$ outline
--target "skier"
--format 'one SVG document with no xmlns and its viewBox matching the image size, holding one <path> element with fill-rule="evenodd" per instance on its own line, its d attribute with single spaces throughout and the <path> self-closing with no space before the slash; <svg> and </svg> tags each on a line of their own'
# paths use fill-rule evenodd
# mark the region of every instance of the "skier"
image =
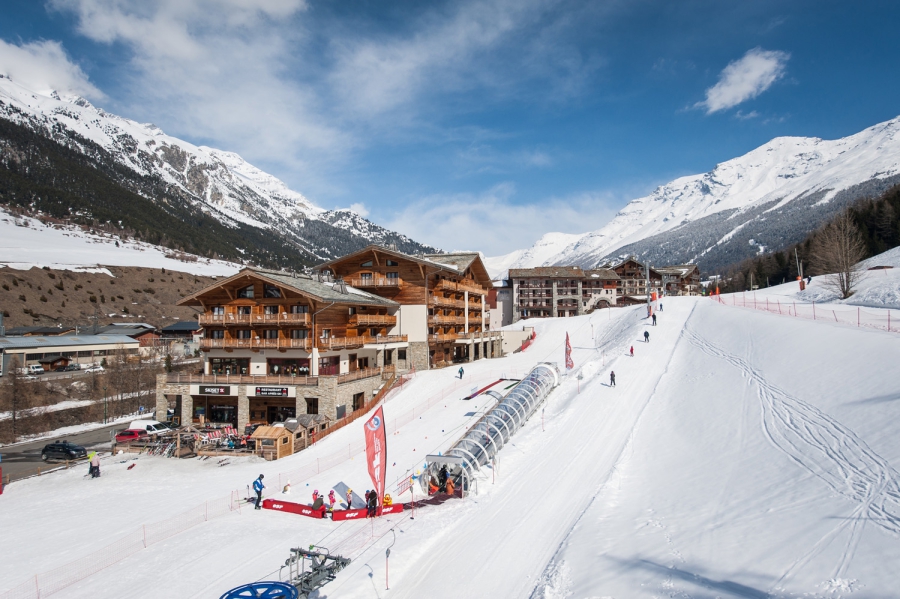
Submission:
<svg viewBox="0 0 900 599">
<path fill-rule="evenodd" d="M 92 452 L 90 462 L 89 472 L 92 478 L 96 478 L 100 476 L 100 466 L 99 457 L 96 452 Z"/>
<path fill-rule="evenodd" d="M 649 342 L 649 338 L 650 336 L 648 331 L 644 331 L 644 336 L 646 344 L 647 343 Z"/>
<path fill-rule="evenodd" d="M 634 355 L 634 349 L 632 345 L 630 348 L 630 354 L 632 358 Z"/>
<path fill-rule="evenodd" d="M 312 498 L 313 502 L 317 502 L 316 501 L 319 497 L 319 492 L 316 488 L 316 490 L 314 490 L 312 494 Z"/>
<path fill-rule="evenodd" d="M 334 490 L 332 490 L 334 489 L 330 490 L 328 495 L 329 505 L 329 511 L 333 511 L 334 510 L 334 506 L 336 502 L 336 498 Z"/>
<path fill-rule="evenodd" d="M 372 490 L 368 497 L 368 508 L 367 517 L 370 517 L 374 518 L 376 515 L 378 496 L 376 491 Z"/>
<path fill-rule="evenodd" d="M 347 509 L 351 509 L 352 501 L 352 489 L 348 488 L 346 493 L 347 505 Z"/>
<path fill-rule="evenodd" d="M 464 370 L 462 366 L 461 366 L 458 371 L 459 379 L 461 379 L 463 378 Z"/>
<path fill-rule="evenodd" d="M 657 321 L 657 317 L 655 313 L 652 316 L 652 326 L 656 326 Z"/>
<path fill-rule="evenodd" d="M 262 481 L 265 475 L 260 474 L 258 478 L 253 482 L 253 488 L 257 495 L 257 499 L 255 509 L 261 509 L 262 495 L 263 489 L 267 488 Z"/>
<path fill-rule="evenodd" d="M 610 375 L 610 387 L 615 387 L 616 385 L 615 376 L 615 372 L 611 370 Z"/>
<path fill-rule="evenodd" d="M 659 310 L 660 312 L 663 311 L 663 305 L 661 302 L 659 305 Z"/>
</svg>

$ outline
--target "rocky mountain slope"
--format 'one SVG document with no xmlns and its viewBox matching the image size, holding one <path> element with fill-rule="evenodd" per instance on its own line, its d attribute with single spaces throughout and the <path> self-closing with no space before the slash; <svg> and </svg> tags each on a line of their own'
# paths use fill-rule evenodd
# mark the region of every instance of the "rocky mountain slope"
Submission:
<svg viewBox="0 0 900 599">
<path fill-rule="evenodd" d="M 495 274 L 510 268 L 563 264 L 591 267 L 622 255 L 634 254 L 655 264 L 697 262 L 707 272 L 771 249 L 797 242 L 848 204 L 863 196 L 876 196 L 900 181 L 900 116 L 838 141 L 795 137 L 778 137 L 745 155 L 719 164 L 711 172 L 679 178 L 654 190 L 650 195 L 630 201 L 605 227 L 581 235 L 547 234 L 533 248 L 486 260 Z"/>
<path fill-rule="evenodd" d="M 276 265 L 310 264 L 333 258 L 371 243 L 396 244 L 399 250 L 412 253 L 436 251 L 346 210 L 328 211 L 320 208 L 276 178 L 247 163 L 237 154 L 195 145 L 165 134 L 159 128 L 107 113 L 79 97 L 37 93 L 0 74 L 0 121 L 5 122 L 0 140 L 0 173 L 4 180 L 0 204 L 44 211 L 49 210 L 47 196 L 56 196 L 56 216 L 86 222 L 129 221 L 133 232 L 146 235 L 160 219 L 183 222 L 196 231 L 200 222 L 228 242 L 217 245 L 210 240 L 193 241 L 195 252 Z M 75 179 L 82 195 L 96 193 L 110 199 L 102 206 L 78 204 L 77 198 L 63 197 L 73 186 L 60 186 L 60 179 Z M 173 225 L 156 233 L 166 246 L 176 248 L 189 243 L 190 232 Z M 115 213 L 132 213 L 125 220 Z M 67 215 L 61 208 L 68 203 Z"/>
</svg>

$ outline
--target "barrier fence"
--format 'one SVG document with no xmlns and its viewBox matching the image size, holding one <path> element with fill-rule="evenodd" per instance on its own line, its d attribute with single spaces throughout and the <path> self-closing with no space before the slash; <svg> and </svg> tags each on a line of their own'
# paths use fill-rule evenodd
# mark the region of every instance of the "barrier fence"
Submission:
<svg viewBox="0 0 900 599">
<path fill-rule="evenodd" d="M 240 510 L 243 499 L 239 490 L 234 490 L 227 496 L 205 502 L 172 518 L 146 525 L 107 546 L 59 567 L 37 574 L 20 584 L 0 593 L 0 599 L 39 599 L 48 597 L 107 568 L 144 549 L 188 530 L 206 521 Z M 327 456 L 316 458 L 317 463 L 278 474 L 278 487 L 265 494 L 280 493 L 283 485 L 292 480 L 297 484 L 353 458 L 353 455 L 365 452 L 365 442 L 349 443 L 346 450 L 342 449 Z M 444 389 L 430 397 L 425 402 L 386 422 L 386 433 L 392 434 L 402 426 L 411 422 L 461 388 L 483 380 L 506 377 L 506 374 L 489 373 L 459 381 L 448 389 Z M 385 402 L 401 390 L 403 385 L 389 387 L 379 401 Z M 517 371 L 511 370 L 513 377 Z M 360 538 L 366 534 L 361 531 Z"/>
<path fill-rule="evenodd" d="M 867 310 L 860 307 L 836 306 L 832 304 L 800 303 L 793 301 L 782 301 L 778 298 L 770 299 L 767 295 L 763 298 L 757 298 L 755 293 L 747 294 L 734 294 L 716 295 L 710 296 L 721 304 L 760 310 L 779 315 L 796 317 L 819 321 L 832 322 L 855 327 L 864 327 L 891 332 L 900 332 L 900 325 L 890 309 L 884 309 L 876 311 Z"/>
</svg>

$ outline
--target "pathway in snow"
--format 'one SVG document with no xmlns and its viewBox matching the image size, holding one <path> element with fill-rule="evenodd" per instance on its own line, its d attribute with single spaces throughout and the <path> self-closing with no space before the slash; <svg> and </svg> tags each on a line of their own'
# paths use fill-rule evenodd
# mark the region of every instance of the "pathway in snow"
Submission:
<svg viewBox="0 0 900 599">
<path fill-rule="evenodd" d="M 661 366 L 671 358 L 681 330 L 693 307 L 693 302 L 665 302 L 671 308 L 660 317 L 660 326 L 650 327 L 647 319 L 640 319 L 643 309 L 626 310 L 607 326 L 602 312 L 593 320 L 606 355 L 614 356 L 611 365 L 617 372 L 617 388 L 607 386 L 609 368 L 601 368 L 602 358 L 596 355 L 581 366 L 587 375 L 582 382 L 580 395 L 572 375 L 549 397 L 547 410 L 553 412 L 552 427 L 542 434 L 539 419 L 533 419 L 511 443 L 524 452 L 510 477 L 485 500 L 473 499 L 481 504 L 456 520 L 411 567 L 406 575 L 391 587 L 391 595 L 402 598 L 435 597 L 521 597 L 529 595 L 543 570 L 597 492 L 609 478 L 666 368 Z M 635 359 L 624 356 L 632 344 L 638 349 Z M 645 329 L 651 331 L 651 342 L 645 345 L 641 337 Z M 473 542 L 473 534 L 490 542 Z"/>
</svg>

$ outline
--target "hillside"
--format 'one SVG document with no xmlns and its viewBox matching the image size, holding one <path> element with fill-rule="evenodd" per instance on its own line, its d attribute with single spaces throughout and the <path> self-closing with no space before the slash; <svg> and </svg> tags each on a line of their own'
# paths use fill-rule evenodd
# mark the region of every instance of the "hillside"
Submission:
<svg viewBox="0 0 900 599">
<path fill-rule="evenodd" d="M 319 208 L 276 178 L 243 161 L 237 154 L 191 144 L 167 135 L 153 125 L 140 124 L 98 109 L 82 98 L 38 94 L 0 75 L 0 205 L 37 215 L 44 215 L 76 224 L 107 227 L 128 238 L 205 256 L 279 267 L 300 267 L 331 259 L 373 243 L 394 244 L 402 251 L 416 253 L 437 251 L 345 210 L 329 211 Z"/>
<path fill-rule="evenodd" d="M 605 227 L 575 237 L 553 233 L 538 241 L 531 250 L 487 259 L 486 263 L 495 274 L 509 268 L 562 264 L 590 267 L 619 256 L 633 254 L 654 264 L 698 263 L 706 273 L 763 252 L 770 248 L 781 248 L 802 240 L 809 232 L 861 197 L 876 197 L 900 181 L 900 116 L 840 140 L 793 137 L 779 137 L 738 158 L 721 163 L 709 172 L 680 178 L 657 188 L 650 195 L 630 201 Z"/>
</svg>

